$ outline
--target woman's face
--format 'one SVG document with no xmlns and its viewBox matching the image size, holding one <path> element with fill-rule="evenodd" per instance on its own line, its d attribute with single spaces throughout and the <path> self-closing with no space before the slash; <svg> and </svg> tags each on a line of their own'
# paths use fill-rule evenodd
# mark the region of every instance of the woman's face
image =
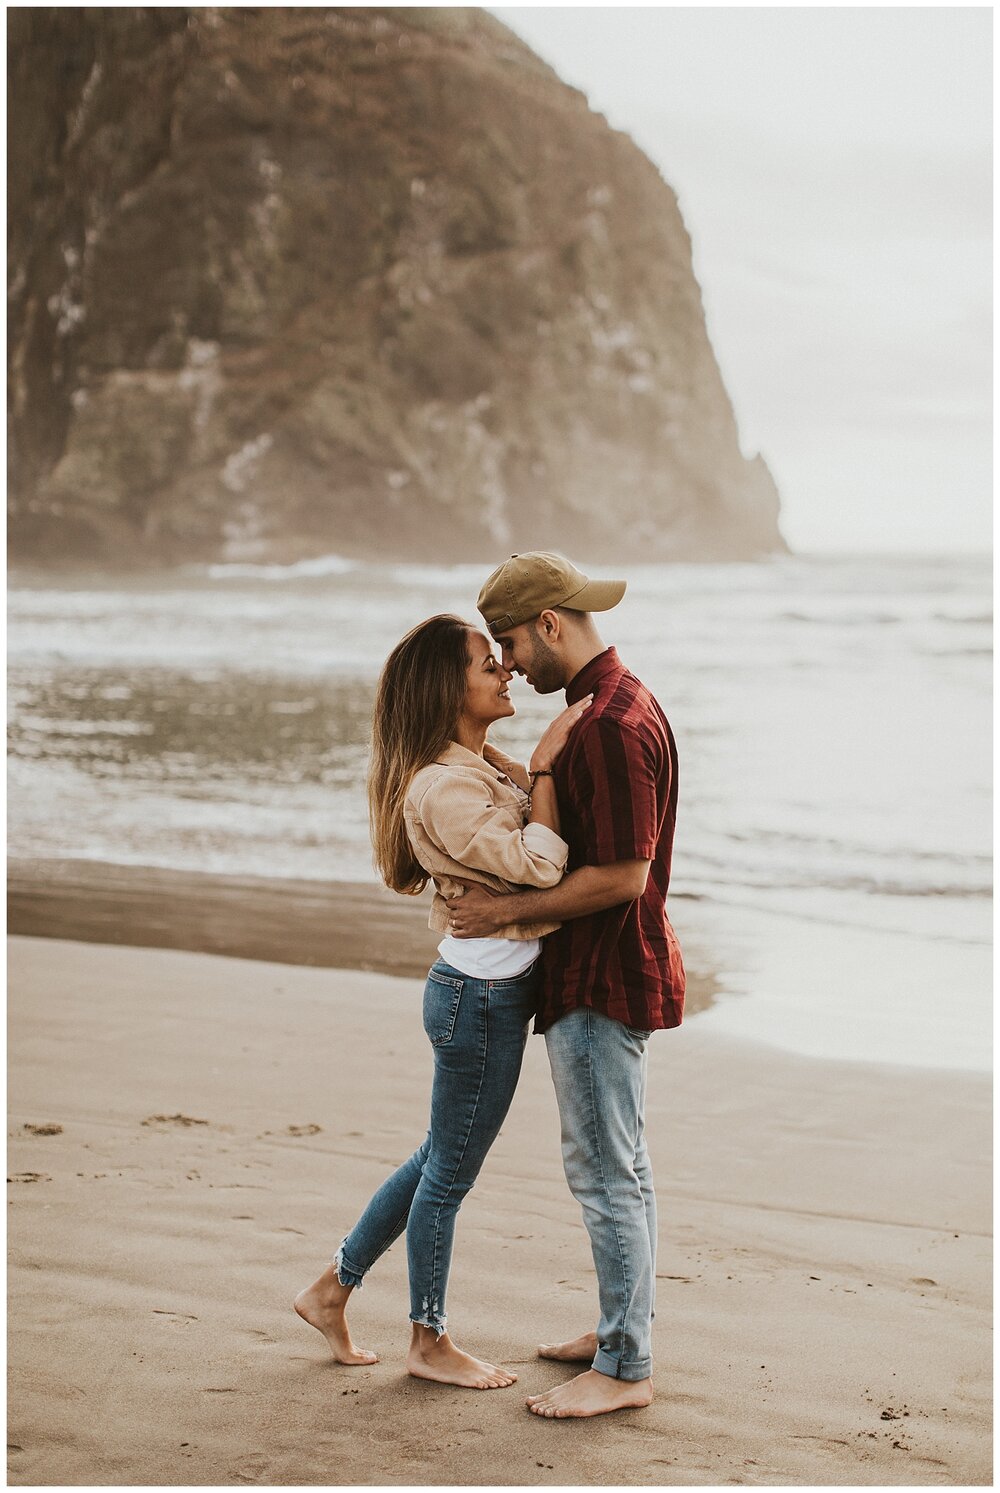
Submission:
<svg viewBox="0 0 1000 1493">
<path fill-rule="evenodd" d="M 511 672 L 504 669 L 494 653 L 492 641 L 479 632 L 470 631 L 468 637 L 468 649 L 470 660 L 467 671 L 467 683 L 463 714 L 468 721 L 482 726 L 515 713 L 515 707 L 509 695 L 508 684 L 512 677 Z"/>
</svg>

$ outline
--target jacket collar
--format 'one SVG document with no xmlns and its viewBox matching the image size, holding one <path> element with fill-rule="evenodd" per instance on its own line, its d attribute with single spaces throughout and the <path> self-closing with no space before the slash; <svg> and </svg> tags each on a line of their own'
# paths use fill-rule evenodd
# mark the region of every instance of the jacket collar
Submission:
<svg viewBox="0 0 1000 1493">
<path fill-rule="evenodd" d="M 484 745 L 484 755 L 481 757 L 455 741 L 450 741 L 434 760 L 443 765 L 474 768 L 485 772 L 499 780 L 508 779 L 526 791 L 529 780 L 523 764 L 511 758 L 488 742 Z"/>
<path fill-rule="evenodd" d="M 576 703 L 589 693 L 595 692 L 599 683 L 606 678 L 622 673 L 624 668 L 619 658 L 615 647 L 611 646 L 593 658 L 575 675 L 566 688 L 566 701 L 568 706 Z"/>
</svg>

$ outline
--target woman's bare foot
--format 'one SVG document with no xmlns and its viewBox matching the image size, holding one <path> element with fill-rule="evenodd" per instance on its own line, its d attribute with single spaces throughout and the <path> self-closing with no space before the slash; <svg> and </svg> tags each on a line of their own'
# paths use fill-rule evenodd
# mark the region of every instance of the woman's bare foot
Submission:
<svg viewBox="0 0 1000 1493">
<path fill-rule="evenodd" d="M 538 1348 L 538 1357 L 566 1362 L 586 1361 L 591 1363 L 598 1349 L 596 1332 L 587 1332 L 575 1339 L 557 1344 L 541 1344 Z"/>
<path fill-rule="evenodd" d="M 594 1370 L 589 1370 L 543 1394 L 529 1397 L 525 1402 L 532 1413 L 547 1418 L 585 1418 L 625 1408 L 647 1406 L 653 1398 L 653 1386 L 651 1378 L 635 1381 L 615 1379 Z"/>
<path fill-rule="evenodd" d="M 406 1366 L 412 1376 L 436 1382 L 482 1390 L 511 1386 L 516 1380 L 517 1375 L 471 1356 L 458 1349 L 446 1332 L 438 1337 L 433 1330 L 415 1324 Z"/>
<path fill-rule="evenodd" d="M 295 1298 L 294 1307 L 300 1317 L 323 1334 L 337 1363 L 350 1366 L 374 1364 L 379 1361 L 376 1354 L 355 1348 L 347 1325 L 345 1311 L 347 1301 L 354 1287 L 340 1284 L 336 1266 L 332 1264 L 312 1286 L 304 1290 Z"/>
</svg>

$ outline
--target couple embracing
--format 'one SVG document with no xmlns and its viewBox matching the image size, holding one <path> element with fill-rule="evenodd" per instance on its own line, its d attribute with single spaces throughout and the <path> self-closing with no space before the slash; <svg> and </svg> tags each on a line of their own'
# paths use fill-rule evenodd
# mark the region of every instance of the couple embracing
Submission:
<svg viewBox="0 0 1000 1493">
<path fill-rule="evenodd" d="M 564 1169 L 591 1239 L 599 1293 L 598 1327 L 571 1342 L 540 1347 L 542 1356 L 591 1366 L 527 1405 L 544 1417 L 582 1417 L 650 1403 L 652 1396 L 651 1328 L 655 1296 L 656 1203 L 644 1132 L 648 1039 L 681 1021 L 685 983 L 681 952 L 665 912 L 677 797 L 677 753 L 670 727 L 656 700 L 601 639 L 593 615 L 618 605 L 626 583 L 590 580 L 561 556 L 538 552 L 513 556 L 488 577 L 477 603 L 490 637 L 450 614 L 434 617 L 408 632 L 387 660 L 376 692 L 369 794 L 376 865 L 389 887 L 413 895 L 434 882 L 430 927 L 443 935 L 424 993 L 424 1028 L 435 1052 L 430 1127 L 423 1144 L 380 1186 L 324 1273 L 295 1300 L 300 1316 L 324 1333 L 338 1363 L 371 1364 L 377 1357 L 354 1346 L 346 1320 L 346 1303 L 376 1260 L 405 1232 L 409 1267 L 411 1339 L 406 1368 L 416 1377 L 477 1389 L 507 1388 L 518 1376 L 460 1350 L 446 1329 L 445 1299 L 457 1213 L 506 1117 L 518 1079 L 530 1020 L 544 1033 L 560 1115 Z M 507 685 L 517 672 L 541 695 L 565 689 L 567 708 L 545 729 L 526 770 L 487 742 L 490 725 L 515 713 Z"/>
</svg>

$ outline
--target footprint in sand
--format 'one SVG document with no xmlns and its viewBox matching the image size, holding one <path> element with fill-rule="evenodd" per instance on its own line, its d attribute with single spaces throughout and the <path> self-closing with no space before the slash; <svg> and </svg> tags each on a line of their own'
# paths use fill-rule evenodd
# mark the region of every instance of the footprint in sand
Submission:
<svg viewBox="0 0 1000 1493">
<path fill-rule="evenodd" d="M 182 1312 L 177 1312 L 167 1309 L 152 1309 L 152 1313 L 167 1319 L 166 1325 L 177 1327 L 185 1327 L 189 1321 L 196 1321 L 200 1319 L 195 1315 Z"/>
<path fill-rule="evenodd" d="M 23 1131 L 34 1136 L 51 1136 L 63 1133 L 63 1126 L 55 1123 L 39 1124 L 25 1123 L 22 1127 Z"/>
<path fill-rule="evenodd" d="M 174 1115 L 166 1115 L 158 1114 L 149 1116 L 142 1120 L 141 1124 L 147 1127 L 162 1124 L 173 1124 L 185 1127 L 196 1126 L 206 1126 L 210 1124 L 208 1120 L 192 1117 L 179 1113 Z"/>
<path fill-rule="evenodd" d="M 257 1483 L 270 1482 L 269 1476 L 272 1464 L 268 1458 L 261 1453 L 252 1453 L 233 1469 L 232 1474 L 235 1481 L 242 1483 Z"/>
<path fill-rule="evenodd" d="M 259 1138 L 280 1134 L 295 1137 L 311 1136 L 322 1132 L 322 1126 L 311 1122 L 302 1124 L 290 1124 L 281 1132 L 265 1130 Z"/>
<path fill-rule="evenodd" d="M 21 1183 L 48 1182 L 52 1181 L 52 1177 L 48 1174 L 30 1171 L 16 1173 L 7 1177 L 8 1183 Z"/>
</svg>

